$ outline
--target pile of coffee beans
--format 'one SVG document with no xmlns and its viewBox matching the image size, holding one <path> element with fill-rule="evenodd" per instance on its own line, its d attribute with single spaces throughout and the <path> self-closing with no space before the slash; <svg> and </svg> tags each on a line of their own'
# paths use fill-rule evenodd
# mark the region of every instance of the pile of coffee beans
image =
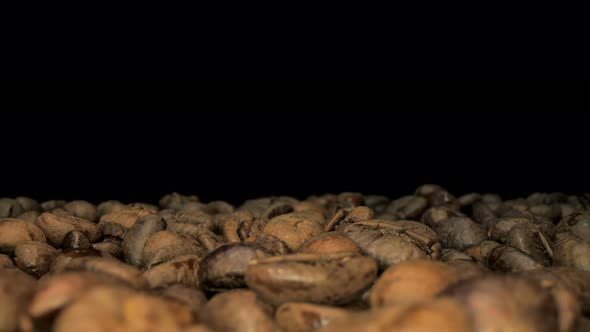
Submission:
<svg viewBox="0 0 590 332">
<path fill-rule="evenodd" d="M 350 192 L 312 196 L 304 200 L 283 196 L 251 199 L 236 207 L 224 201 L 203 202 L 197 197 L 173 193 L 165 196 L 156 204 L 108 201 L 95 205 L 84 200 L 39 202 L 27 197 L 0 198 L 0 331 L 111 332 L 205 332 L 209 331 L 296 332 L 311 331 L 332 332 L 371 331 L 423 332 L 430 331 L 469 332 L 590 332 L 590 195 L 573 196 L 561 193 L 534 193 L 525 198 L 505 200 L 494 194 L 469 193 L 458 198 L 440 186 L 428 184 L 418 187 L 413 194 L 396 198 Z"/>
</svg>

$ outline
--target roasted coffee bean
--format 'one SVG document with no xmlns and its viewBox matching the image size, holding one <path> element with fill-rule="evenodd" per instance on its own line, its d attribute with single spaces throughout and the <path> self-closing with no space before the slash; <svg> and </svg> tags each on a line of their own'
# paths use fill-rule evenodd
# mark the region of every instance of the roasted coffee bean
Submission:
<svg viewBox="0 0 590 332">
<path fill-rule="evenodd" d="M 15 198 L 15 199 L 23 208 L 25 212 L 28 211 L 41 211 L 41 207 L 39 203 L 35 200 L 31 198 L 22 196 L 20 196 Z"/>
<path fill-rule="evenodd" d="M 367 195 L 369 196 L 365 196 L 365 202 L 366 206 L 370 208 L 375 214 L 380 215 L 385 212 L 386 208 L 389 204 L 390 203 L 390 199 L 389 198 L 385 196 L 373 195 Z"/>
<path fill-rule="evenodd" d="M 62 247 L 64 250 L 82 248 L 86 248 L 90 247 L 91 243 L 89 239 L 81 232 L 75 230 L 70 232 L 64 238 Z"/>
<path fill-rule="evenodd" d="M 342 230 L 345 234 L 359 245 L 363 251 L 377 259 L 381 270 L 385 268 L 403 261 L 421 258 L 429 258 L 439 259 L 441 251 L 441 246 L 435 233 L 428 227 L 417 222 L 409 221 L 402 221 L 394 222 L 376 219 L 356 223 L 345 227 Z"/>
<path fill-rule="evenodd" d="M 30 321 L 27 317 L 27 305 L 35 290 L 37 282 L 34 278 L 19 270 L 12 268 L 0 269 L 0 331 L 14 332 L 19 331 L 26 330 L 26 326 L 30 326 Z"/>
<path fill-rule="evenodd" d="M 418 196 L 405 196 L 398 199 L 394 200 L 388 205 L 383 214 L 379 215 L 379 218 L 383 219 L 396 220 L 405 219 L 414 220 L 418 220 L 423 212 L 427 209 L 428 205 L 428 201 L 426 198 Z"/>
<path fill-rule="evenodd" d="M 290 253 L 290 251 L 286 243 L 276 237 L 269 234 L 263 233 L 259 233 L 245 240 L 244 242 L 249 243 L 255 243 L 259 245 L 269 252 L 276 255 L 282 255 Z"/>
<path fill-rule="evenodd" d="M 164 287 L 173 284 L 182 284 L 191 287 L 198 287 L 198 273 L 201 257 L 197 255 L 184 255 L 175 258 L 163 263 L 154 266 L 144 271 L 143 276 L 150 288 Z"/>
<path fill-rule="evenodd" d="M 15 217 L 21 214 L 26 211 L 23 207 L 17 200 L 8 198 L 0 198 L 0 218 Z"/>
<path fill-rule="evenodd" d="M 252 243 L 233 243 L 222 245 L 204 257 L 200 264 L 199 273 L 198 273 L 200 285 L 205 289 L 213 291 L 219 291 L 237 288 L 245 287 L 244 275 L 247 267 L 251 260 L 258 259 L 262 259 L 273 255 L 260 246 Z"/>
<path fill-rule="evenodd" d="M 67 202 L 64 200 L 50 200 L 48 201 L 42 202 L 41 205 L 42 210 L 46 212 L 51 212 L 56 209 L 59 208 L 63 207 Z"/>
<path fill-rule="evenodd" d="M 104 331 L 160 331 L 181 332 L 183 328 L 189 326 L 192 322 L 192 314 L 189 307 L 176 301 L 168 301 L 160 297 L 138 293 L 131 289 L 121 287 L 105 286 L 99 286 L 91 289 L 85 294 L 74 301 L 71 305 L 67 306 L 57 318 L 54 325 L 54 331 L 58 332 L 81 331 L 95 332 Z"/>
<path fill-rule="evenodd" d="M 42 213 L 36 210 L 30 210 L 32 211 L 27 211 L 19 215 L 16 219 L 19 219 L 25 221 L 25 222 L 35 224 L 36 220 L 41 214 Z"/>
<path fill-rule="evenodd" d="M 86 201 L 80 200 L 73 201 L 66 203 L 62 208 L 77 217 L 88 220 L 93 222 L 96 221 L 97 215 L 97 208 L 92 204 Z"/>
<path fill-rule="evenodd" d="M 374 218 L 374 214 L 372 210 L 367 207 L 360 206 L 358 207 L 341 209 L 336 212 L 324 226 L 324 232 L 328 232 L 334 229 L 338 225 L 354 223 L 360 221 L 370 220 Z"/>
<path fill-rule="evenodd" d="M 195 195 L 187 196 L 179 194 L 180 193 L 173 192 L 173 193 L 166 195 L 160 199 L 159 204 L 160 208 L 166 209 L 181 210 L 184 204 L 191 202 L 199 202 L 199 198 Z"/>
<path fill-rule="evenodd" d="M 506 244 L 516 248 L 528 254 L 538 262 L 545 266 L 550 266 L 553 258 L 553 245 L 549 237 L 542 232 L 540 226 L 530 223 L 525 223 L 519 224 L 511 228 L 506 237 Z"/>
<path fill-rule="evenodd" d="M 34 241 L 45 242 L 46 238 L 42 230 L 35 225 L 15 218 L 0 218 L 0 253 L 14 254 L 13 253 L 16 247 L 19 244 L 26 241 Z"/>
<path fill-rule="evenodd" d="M 346 318 L 351 312 L 348 310 L 337 307 L 298 302 L 288 302 L 290 303 L 285 303 L 278 307 L 275 313 L 275 319 L 280 328 L 286 332 L 310 332 L 327 325 L 332 321 L 338 319 Z"/>
<path fill-rule="evenodd" d="M 331 254 L 298 254 L 278 256 L 252 261 L 248 267 L 245 276 L 246 284 L 267 302 L 277 305 L 287 302 L 293 302 L 300 301 L 321 304 L 339 304 L 351 302 L 360 296 L 364 290 L 368 288 L 376 277 L 377 271 L 377 265 L 374 259 L 350 253 L 333 253 Z"/>
<path fill-rule="evenodd" d="M 452 217 L 438 224 L 434 229 L 434 230 L 440 239 L 441 244 L 445 247 L 460 250 L 464 250 L 471 246 L 476 245 L 487 239 L 488 237 L 485 230 L 471 219 L 463 217 Z"/>
<path fill-rule="evenodd" d="M 101 217 L 106 214 L 113 213 L 129 208 L 127 206 L 119 201 L 115 200 L 109 200 L 98 204 L 97 209 L 97 218 L 101 218 Z"/>
<path fill-rule="evenodd" d="M 12 268 L 14 265 L 12 261 L 9 256 L 4 254 L 0 254 L 0 269 L 7 268 Z"/>
<path fill-rule="evenodd" d="M 140 288 L 144 288 L 147 284 L 146 280 L 142 277 L 142 272 L 133 266 L 125 264 L 114 258 L 86 256 L 84 257 L 75 258 L 66 263 L 62 271 L 84 271 L 102 273 L 117 279 L 131 287 Z"/>
<path fill-rule="evenodd" d="M 278 332 L 279 328 L 271 317 L 272 309 L 267 305 L 258 300 L 254 292 L 247 290 L 232 290 L 215 295 L 205 306 L 201 315 L 201 322 L 215 331 L 224 332 Z"/>
<path fill-rule="evenodd" d="M 294 212 L 278 216 L 268 221 L 264 228 L 264 232 L 280 239 L 286 243 L 291 251 L 295 251 L 306 241 L 314 236 L 319 234 L 322 232 L 323 216 L 319 214 L 311 212 Z"/>
<path fill-rule="evenodd" d="M 61 247 L 67 234 L 74 230 L 83 233 L 92 243 L 99 239 L 102 235 L 101 229 L 95 224 L 87 220 L 69 214 L 58 212 L 54 213 L 46 212 L 37 217 L 36 224 L 43 231 L 49 243 L 57 248 Z"/>
<path fill-rule="evenodd" d="M 307 241 L 300 247 L 299 252 L 304 253 L 323 253 L 348 252 L 361 253 L 361 248 L 352 240 L 343 233 L 335 232 L 326 232 L 328 233 L 323 233 L 312 238 Z"/>
<path fill-rule="evenodd" d="M 157 232 L 164 230 L 166 225 L 163 219 L 158 214 L 150 214 L 139 218 L 131 228 L 125 234 L 121 245 L 126 261 L 131 264 L 137 266 L 141 266 L 143 251 L 146 243 L 150 236 Z"/>
<path fill-rule="evenodd" d="M 148 268 L 152 266 L 182 255 L 192 254 L 203 255 L 204 251 L 195 240 L 180 234 L 168 231 L 160 231 L 151 235 L 146 242 L 143 249 L 142 260 L 142 265 Z"/>
<path fill-rule="evenodd" d="M 132 228 L 135 223 L 142 217 L 156 212 L 156 210 L 149 209 L 142 206 L 137 207 L 133 207 L 115 212 L 109 213 L 102 216 L 98 224 L 103 234 L 112 236 L 123 237 L 128 230 Z"/>
<path fill-rule="evenodd" d="M 207 299 L 204 293 L 200 290 L 196 288 L 190 287 L 180 284 L 175 284 L 161 290 L 160 293 L 163 297 L 175 300 L 185 304 L 190 308 L 193 315 L 193 321 L 199 321 L 199 316 L 207 303 Z"/>
<path fill-rule="evenodd" d="M 103 252 L 97 250 L 91 247 L 87 248 L 81 248 L 65 250 L 55 258 L 52 262 L 50 266 L 49 273 L 55 274 L 63 272 L 68 264 L 74 259 L 82 257 L 104 257 L 113 258 L 110 254 Z"/>
<path fill-rule="evenodd" d="M 436 299 L 423 303 L 407 303 L 354 313 L 331 322 L 326 326 L 316 331 L 321 332 L 349 332 L 364 331 L 385 332 L 389 331 L 402 332 L 418 332 L 433 331 L 456 332 L 469 332 L 476 331 L 471 329 L 471 319 L 469 313 L 458 301 L 448 298 Z M 478 332 L 483 330 L 475 330 Z"/>
<path fill-rule="evenodd" d="M 561 233 L 556 236 L 554 259 L 554 264 L 558 266 L 572 267 L 581 270 L 590 271 L 590 242 L 583 241 L 582 239 L 571 233 Z"/>
<path fill-rule="evenodd" d="M 550 292 L 537 283 L 526 279 L 512 276 L 491 276 L 469 279 L 452 286 L 443 292 L 440 296 L 449 296 L 460 302 L 470 313 L 472 325 L 472 331 L 504 331 L 508 328 L 513 331 L 523 331 L 554 332 L 559 330 L 559 313 L 555 301 Z"/>
<path fill-rule="evenodd" d="M 97 250 L 107 253 L 118 259 L 123 258 L 124 254 L 122 248 L 122 242 L 119 238 L 115 237 L 107 237 L 101 242 L 92 244 L 92 247 Z"/>
<path fill-rule="evenodd" d="M 58 255 L 58 251 L 47 243 L 35 241 L 26 241 L 19 243 L 15 249 L 15 263 L 20 269 L 38 278 L 45 274 L 49 269 L 49 267 L 54 258 Z"/>
<path fill-rule="evenodd" d="M 508 272 L 513 272 L 535 270 L 541 269 L 543 265 L 525 252 L 511 246 L 505 245 L 499 245 L 492 249 L 487 256 L 486 262 L 486 266 L 493 271 Z"/>
<path fill-rule="evenodd" d="M 590 242 L 590 211 L 586 211 L 583 213 L 573 213 L 567 216 L 560 221 L 557 226 L 556 231 L 558 233 L 564 233 L 569 232 L 577 236 L 585 241 Z"/>
<path fill-rule="evenodd" d="M 439 293 L 450 285 L 459 280 L 459 274 L 453 267 L 441 262 L 425 260 L 413 260 L 400 263 L 390 267 L 380 276 L 371 290 L 370 301 L 371 307 L 375 308 L 403 302 L 421 302 L 433 298 Z"/>
</svg>

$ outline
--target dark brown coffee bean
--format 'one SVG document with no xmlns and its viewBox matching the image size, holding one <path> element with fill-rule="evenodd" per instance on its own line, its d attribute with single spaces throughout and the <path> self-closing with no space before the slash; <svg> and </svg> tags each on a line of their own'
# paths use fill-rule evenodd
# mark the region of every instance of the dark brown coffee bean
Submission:
<svg viewBox="0 0 590 332">
<path fill-rule="evenodd" d="M 480 201 L 481 201 L 481 194 L 477 193 L 471 193 L 460 196 L 457 199 L 462 209 L 468 206 L 470 206 Z"/>
<path fill-rule="evenodd" d="M 453 210 L 459 211 L 460 207 L 460 204 L 455 196 L 445 190 L 440 190 L 431 194 L 428 198 L 429 205 L 433 207 L 440 206 L 448 207 Z"/>
<path fill-rule="evenodd" d="M 522 251 L 513 247 L 505 245 L 500 245 L 491 250 L 486 260 L 486 266 L 493 271 L 508 272 L 514 272 L 536 270 L 540 269 L 544 266 L 533 258 L 533 257 Z"/>
<path fill-rule="evenodd" d="M 13 254 L 14 251 L 17 245 L 25 241 L 34 241 L 45 242 L 46 240 L 45 236 L 42 230 L 37 226 L 15 218 L 0 218 L 0 253 Z"/>
<path fill-rule="evenodd" d="M 347 317 L 351 312 L 348 310 L 337 307 L 298 302 L 285 303 L 278 307 L 275 313 L 275 320 L 281 329 L 286 332 L 311 332 L 329 324 L 331 321 Z"/>
<path fill-rule="evenodd" d="M 379 263 L 380 268 L 383 269 L 403 261 L 414 259 L 430 257 L 436 259 L 440 258 L 441 246 L 435 233 L 426 226 L 417 222 L 405 221 L 394 222 L 376 219 L 356 223 L 345 227 L 342 231 L 360 246 L 362 250 L 376 259 Z"/>
<path fill-rule="evenodd" d="M 143 276 L 150 288 L 164 287 L 173 284 L 180 284 L 192 287 L 198 287 L 198 273 L 201 257 L 197 255 L 184 255 L 175 258 L 163 263 L 154 266 L 144 271 Z"/>
<path fill-rule="evenodd" d="M 377 265 L 375 260 L 369 257 L 361 256 L 350 253 L 335 253 L 331 254 L 298 254 L 278 256 L 254 261 L 248 266 L 245 279 L 248 286 L 267 302 L 277 305 L 287 302 L 295 302 L 300 301 L 321 304 L 338 304 L 351 302 L 359 297 L 370 285 L 376 277 L 377 271 Z"/>
<path fill-rule="evenodd" d="M 423 213 L 420 221 L 430 227 L 433 228 L 444 222 L 452 217 L 467 217 L 462 213 L 451 209 L 447 207 L 432 207 Z"/>
<path fill-rule="evenodd" d="M 129 230 L 124 234 L 121 246 L 126 261 L 135 266 L 140 266 L 142 261 L 143 250 L 147 241 L 151 235 L 165 229 L 166 225 L 162 217 L 156 214 L 150 214 L 139 218 Z"/>
<path fill-rule="evenodd" d="M 229 289 L 245 287 L 244 275 L 249 262 L 254 259 L 260 259 L 268 257 L 272 255 L 259 245 L 250 243 L 233 243 L 223 245 L 206 255 L 201 262 L 198 275 L 201 287 L 208 290 L 215 291 L 229 290 Z"/>
<path fill-rule="evenodd" d="M 75 230 L 70 232 L 64 238 L 62 247 L 64 250 L 80 248 L 87 248 L 91 246 L 91 242 L 90 241 L 82 232 L 76 231 Z"/>
<path fill-rule="evenodd" d="M 0 331 L 14 332 L 18 331 L 22 331 L 26 329 L 26 325 L 30 325 L 30 320 L 27 316 L 27 305 L 35 290 L 37 282 L 34 278 L 17 269 L 0 269 Z"/>
<path fill-rule="evenodd" d="M 498 216 L 496 212 L 491 208 L 489 204 L 486 204 L 482 202 L 477 202 L 472 207 L 472 214 L 473 220 L 484 227 L 484 229 L 489 229 L 490 225 L 488 224 L 493 220 L 495 220 Z"/>
<path fill-rule="evenodd" d="M 462 260 L 466 261 L 475 262 L 476 260 L 471 256 L 463 252 L 453 249 L 443 249 L 442 252 L 441 256 L 441 260 L 444 262 L 449 262 L 457 260 Z"/>
<path fill-rule="evenodd" d="M 42 230 L 47 238 L 47 242 L 57 248 L 61 247 L 67 234 L 74 230 L 82 233 L 92 242 L 97 241 L 102 235 L 100 228 L 95 224 L 87 220 L 64 213 L 55 213 L 45 212 L 38 217 L 35 224 Z"/>
<path fill-rule="evenodd" d="M 220 214 L 229 214 L 233 212 L 234 211 L 234 207 L 230 204 L 224 201 L 214 201 L 209 203 L 204 207 L 203 207 L 202 211 L 211 215 Z"/>
<path fill-rule="evenodd" d="M 20 242 L 15 249 L 15 263 L 20 269 L 38 278 L 45 274 L 49 269 L 49 267 L 54 258 L 58 255 L 58 251 L 56 249 L 44 242 L 30 241 Z"/>
<path fill-rule="evenodd" d="M 469 218 L 461 217 L 452 217 L 437 225 L 434 229 L 444 247 L 460 250 L 464 250 L 480 243 L 488 238 L 487 233 L 481 226 Z"/>
<path fill-rule="evenodd" d="M 571 267 L 581 270 L 590 271 L 590 243 L 585 241 L 570 233 L 562 233 L 557 235 L 554 247 L 554 264 L 558 266 Z"/>
<path fill-rule="evenodd" d="M 364 221 L 373 219 L 375 215 L 373 211 L 367 207 L 359 206 L 359 207 L 340 209 L 336 212 L 324 226 L 324 232 L 328 232 L 333 230 L 337 225 L 349 224 L 354 223 L 360 221 Z"/>
<path fill-rule="evenodd" d="M 516 248 L 528 254 L 539 263 L 545 266 L 551 266 L 553 255 L 553 245 L 549 237 L 542 232 L 540 226 L 529 223 L 523 223 L 513 226 L 506 237 L 506 244 Z"/>
<path fill-rule="evenodd" d="M 361 193 L 353 192 L 344 192 L 337 195 L 336 200 L 337 204 L 339 208 L 350 208 L 363 205 L 364 203 L 364 198 L 362 194 Z"/>
<path fill-rule="evenodd" d="M 23 207 L 17 200 L 8 198 L 0 198 L 0 218 L 4 218 L 15 217 L 26 211 Z"/>
<path fill-rule="evenodd" d="M 243 242 L 250 243 L 255 243 L 259 245 L 267 251 L 275 255 L 281 255 L 288 254 L 291 252 L 285 242 L 279 239 L 274 236 L 264 233 L 259 233 L 247 239 Z"/>
<path fill-rule="evenodd" d="M 41 211 L 41 207 L 39 203 L 35 200 L 31 198 L 22 196 L 20 196 L 15 198 L 15 199 L 23 208 L 25 212 L 28 211 Z"/>
<path fill-rule="evenodd" d="M 582 213 L 573 213 L 567 216 L 560 221 L 557 226 L 556 231 L 558 233 L 562 233 L 569 232 L 577 236 L 585 241 L 590 241 L 590 212 L 586 211 Z"/>
<path fill-rule="evenodd" d="M 434 184 L 424 184 L 418 187 L 417 187 L 414 193 L 419 196 L 421 196 L 427 198 L 429 197 L 436 192 L 444 190 L 440 185 Z"/>
<path fill-rule="evenodd" d="M 379 218 L 387 219 L 392 220 L 400 220 L 404 219 L 415 220 L 419 220 L 422 213 L 426 210 L 428 206 L 428 202 L 426 198 L 418 196 L 405 196 L 398 199 L 392 201 L 387 207 L 384 213 L 379 216 Z"/>
<path fill-rule="evenodd" d="M 369 195 L 364 198 L 366 206 L 370 208 L 375 214 L 379 215 L 385 212 L 386 208 L 389 204 L 390 203 L 390 199 L 389 198 L 385 196 L 373 195 Z"/>
<path fill-rule="evenodd" d="M 177 212 L 174 216 L 174 220 L 179 223 L 198 225 L 203 227 L 211 231 L 216 231 L 216 225 L 212 216 L 202 211 L 183 211 L 185 210 Z"/>
<path fill-rule="evenodd" d="M 270 307 L 259 301 L 255 293 L 248 290 L 233 290 L 215 295 L 205 306 L 201 316 L 203 323 L 215 331 L 224 332 L 278 332 L 278 328 L 271 315 L 272 311 Z"/>
</svg>

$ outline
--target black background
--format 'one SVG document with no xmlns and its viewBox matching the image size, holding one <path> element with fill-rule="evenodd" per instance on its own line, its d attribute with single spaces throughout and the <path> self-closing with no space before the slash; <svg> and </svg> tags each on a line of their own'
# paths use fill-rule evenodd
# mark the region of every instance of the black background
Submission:
<svg viewBox="0 0 590 332">
<path fill-rule="evenodd" d="M 86 112 L 64 113 L 16 113 L 3 115 L 0 197 L 24 195 L 39 199 L 85 199 L 95 203 L 109 199 L 131 202 L 140 201 L 155 203 L 162 196 L 173 191 L 197 195 L 204 201 L 223 199 L 236 204 L 245 199 L 268 195 L 291 195 L 299 198 L 329 192 L 354 191 L 395 197 L 407 194 L 423 183 L 439 183 L 457 195 L 472 192 L 496 192 L 506 198 L 525 196 L 535 191 L 561 191 L 574 194 L 590 191 L 588 176 L 588 133 L 585 119 L 577 113 L 561 112 L 455 112 L 443 111 L 421 112 L 371 112 L 360 110 L 353 112 L 217 112 L 187 113 L 165 111 L 146 113 Z"/>
</svg>

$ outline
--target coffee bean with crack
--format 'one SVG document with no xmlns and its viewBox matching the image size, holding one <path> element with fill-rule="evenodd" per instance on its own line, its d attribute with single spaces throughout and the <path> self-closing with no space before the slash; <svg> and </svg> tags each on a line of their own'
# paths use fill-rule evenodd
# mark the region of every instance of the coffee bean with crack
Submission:
<svg viewBox="0 0 590 332">
<path fill-rule="evenodd" d="M 78 231 L 82 233 L 92 242 L 97 241 L 102 235 L 101 229 L 96 224 L 84 219 L 75 216 L 68 213 L 57 212 L 53 213 L 49 212 L 45 212 L 38 217 L 35 224 L 42 230 L 47 238 L 47 242 L 57 248 L 61 247 L 66 236 L 72 231 Z"/>
<path fill-rule="evenodd" d="M 338 194 L 336 198 L 336 202 L 339 208 L 350 208 L 358 206 L 364 205 L 364 198 L 362 194 L 361 193 L 353 192 L 345 192 Z"/>
<path fill-rule="evenodd" d="M 310 332 L 327 325 L 334 320 L 345 318 L 352 312 L 339 307 L 332 306 L 320 305 L 301 302 L 287 302 L 278 307 L 275 313 L 275 320 L 281 329 L 285 332 Z"/>
<path fill-rule="evenodd" d="M 557 266 L 562 266 L 575 268 L 581 270 L 590 271 L 590 242 L 587 242 L 575 235 L 570 233 L 562 233 L 557 235 L 554 247 L 554 264 Z"/>
<path fill-rule="evenodd" d="M 172 232 L 197 241 L 199 245 L 207 251 L 213 250 L 222 244 L 223 244 L 221 237 L 207 229 L 199 225 L 188 224 L 180 223 L 175 223 L 167 226 L 167 231 Z"/>
<path fill-rule="evenodd" d="M 37 278 L 42 276 L 48 272 L 50 264 L 58 254 L 57 250 L 45 242 L 31 241 L 25 241 L 18 244 L 15 249 L 15 262 L 18 267 L 25 272 Z"/>
<path fill-rule="evenodd" d="M 142 261 L 143 250 L 147 241 L 151 235 L 165 229 L 166 225 L 162 217 L 156 214 L 149 214 L 138 219 L 130 229 L 130 230 L 125 233 L 121 246 L 126 261 L 135 266 L 140 266 Z"/>
<path fill-rule="evenodd" d="M 142 256 L 142 266 L 148 268 L 176 257 L 183 255 L 191 254 L 204 255 L 204 250 L 199 245 L 196 240 L 189 237 L 166 230 L 156 232 L 149 237 L 144 246 Z"/>
<path fill-rule="evenodd" d="M 201 260 L 201 257 L 197 255 L 183 255 L 152 267 L 143 272 L 143 276 L 150 288 L 166 287 L 166 286 L 174 284 L 180 284 L 192 287 L 197 287 L 199 283 L 198 278 L 198 272 Z"/>
<path fill-rule="evenodd" d="M 300 247 L 299 252 L 304 253 L 319 253 L 350 252 L 361 253 L 361 248 L 356 243 L 343 233 L 335 232 L 326 232 L 318 235 L 308 240 Z"/>
<path fill-rule="evenodd" d="M 75 230 L 70 232 L 65 236 L 62 247 L 64 250 L 82 248 L 87 248 L 91 246 L 90 240 L 81 232 Z"/>
<path fill-rule="evenodd" d="M 286 243 L 291 251 L 295 251 L 307 240 L 316 235 L 320 234 L 322 230 L 321 224 L 323 224 L 324 219 L 322 215 L 312 212 L 294 212 L 278 216 L 268 221 L 264 228 L 264 232 L 280 239 Z"/>
<path fill-rule="evenodd" d="M 428 226 L 412 221 L 403 221 L 393 222 L 385 220 L 376 219 L 356 223 L 345 227 L 342 231 L 350 238 L 358 244 L 364 252 L 378 260 L 380 269 L 384 269 L 400 262 L 413 259 L 424 258 L 429 258 L 438 259 L 440 256 L 441 246 L 435 233 Z"/>
<path fill-rule="evenodd" d="M 233 290 L 216 294 L 204 307 L 201 317 L 201 322 L 213 330 L 221 332 L 278 332 L 279 329 L 272 317 L 272 308 L 258 299 L 255 293 L 249 290 Z"/>
<path fill-rule="evenodd" d="M 236 288 L 245 287 L 244 275 L 249 262 L 255 259 L 261 259 L 272 256 L 272 254 L 259 245 L 250 243 L 232 243 L 223 245 L 219 247 L 205 256 L 200 264 L 199 274 L 198 274 L 201 287 L 208 290 L 215 291 L 221 291 Z"/>
<path fill-rule="evenodd" d="M 15 217 L 26 211 L 23 207 L 17 200 L 9 198 L 0 198 L 0 218 L 4 218 Z"/>
<path fill-rule="evenodd" d="M 564 233 L 569 232 L 577 236 L 585 241 L 590 241 L 590 211 L 583 211 L 585 212 L 574 213 L 569 215 L 564 218 L 557 224 L 556 231 L 558 233 Z"/>
<path fill-rule="evenodd" d="M 360 221 L 364 221 L 374 219 L 375 215 L 373 211 L 369 208 L 364 206 L 359 206 L 359 207 L 339 209 L 336 212 L 324 226 L 324 232 L 328 232 L 334 230 L 334 228 L 343 226 L 347 224 L 351 224 Z"/>
<path fill-rule="evenodd" d="M 466 261 L 475 262 L 475 258 L 463 252 L 453 249 L 443 249 L 441 253 L 441 260 L 444 262 L 450 262 L 458 260 L 462 260 Z"/>
<path fill-rule="evenodd" d="M 217 227 L 212 216 L 202 211 L 178 211 L 174 216 L 174 220 L 179 223 L 183 223 L 190 224 L 199 225 L 211 231 L 215 231 Z"/>
<path fill-rule="evenodd" d="M 275 255 L 282 255 L 291 253 L 286 243 L 278 238 L 272 235 L 264 233 L 258 233 L 248 238 L 243 242 L 248 243 L 254 243 L 261 246 L 267 251 Z"/>
<path fill-rule="evenodd" d="M 526 253 L 518 249 L 508 245 L 499 245 L 491 250 L 486 259 L 486 266 L 493 271 L 508 272 L 513 272 L 537 270 L 543 268 L 543 265 Z"/>
<path fill-rule="evenodd" d="M 22 220 L 13 218 L 0 218 L 0 253 L 4 253 L 12 255 L 17 245 L 25 241 L 33 241 L 46 242 L 46 237 L 42 230 L 34 224 L 28 223 Z"/>
<path fill-rule="evenodd" d="M 522 223 L 512 227 L 506 236 L 506 244 L 518 249 L 528 254 L 539 263 L 545 266 L 551 266 L 553 255 L 553 245 L 549 237 L 542 231 L 540 226 L 530 223 Z"/>
<path fill-rule="evenodd" d="M 28 325 L 30 328 L 30 320 L 27 314 L 27 306 L 37 286 L 37 282 L 34 278 L 18 269 L 11 268 L 7 269 L 0 269 L 0 331 L 14 332 L 26 330 Z"/>
<path fill-rule="evenodd" d="M 471 213 L 473 220 L 484 227 L 484 229 L 489 229 L 490 223 L 498 217 L 498 215 L 494 209 L 488 204 L 481 202 L 473 204 Z"/>
<path fill-rule="evenodd" d="M 480 243 L 488 238 L 487 233 L 481 226 L 469 218 L 461 217 L 452 217 L 438 224 L 434 229 L 442 244 L 446 248 L 451 248 L 459 250 L 464 250 Z"/>
<path fill-rule="evenodd" d="M 297 254 L 278 256 L 252 261 L 247 269 L 245 277 L 246 283 L 250 289 L 254 291 L 266 302 L 277 305 L 287 302 L 300 301 L 321 304 L 342 304 L 354 301 L 368 288 L 375 279 L 377 274 L 377 264 L 373 258 L 349 253 L 335 253 L 331 254 Z"/>
</svg>

